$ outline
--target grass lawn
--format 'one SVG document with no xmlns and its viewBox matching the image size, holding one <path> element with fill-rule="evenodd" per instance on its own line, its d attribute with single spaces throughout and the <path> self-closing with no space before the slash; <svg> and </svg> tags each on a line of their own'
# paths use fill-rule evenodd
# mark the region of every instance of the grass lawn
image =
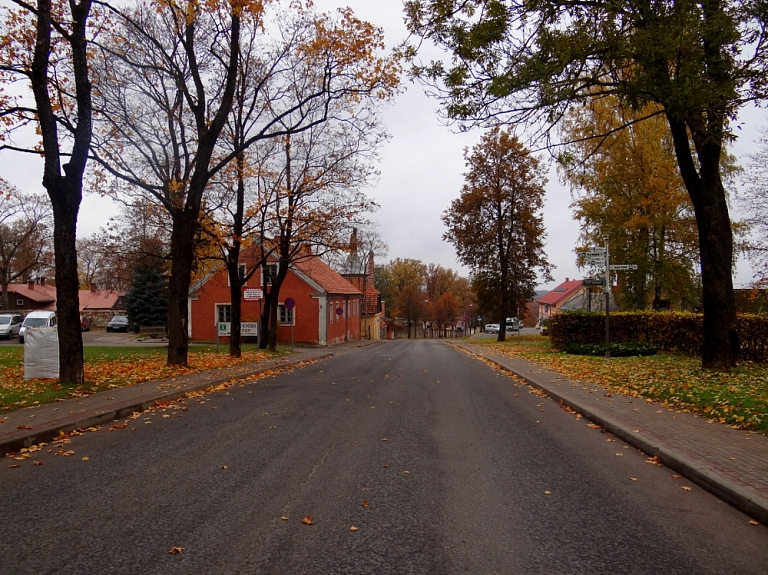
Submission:
<svg viewBox="0 0 768 575">
<path fill-rule="evenodd" d="M 243 345 L 241 358 L 235 359 L 228 357 L 228 346 L 221 346 L 217 354 L 215 345 L 195 345 L 190 347 L 189 358 L 189 367 L 166 367 L 166 347 L 112 347 L 90 346 L 84 347 L 85 373 L 85 385 L 60 384 L 57 380 L 23 380 L 23 347 L 0 347 L 0 413 L 68 398 L 85 396 L 98 391 L 137 384 L 145 381 L 168 378 L 205 369 L 214 369 L 264 359 L 275 355 L 252 346 Z"/>
<path fill-rule="evenodd" d="M 525 358 L 562 374 L 571 379 L 594 382 L 622 394 L 658 400 L 662 406 L 670 406 L 685 412 L 695 412 L 736 427 L 768 433 L 768 364 L 743 362 L 732 372 L 726 373 L 700 368 L 700 358 L 669 354 L 641 357 L 620 357 L 606 361 L 603 357 L 580 356 L 553 351 L 548 337 L 537 335 L 509 336 L 506 342 L 477 339 L 473 343 L 487 346 L 506 354 Z"/>
</svg>

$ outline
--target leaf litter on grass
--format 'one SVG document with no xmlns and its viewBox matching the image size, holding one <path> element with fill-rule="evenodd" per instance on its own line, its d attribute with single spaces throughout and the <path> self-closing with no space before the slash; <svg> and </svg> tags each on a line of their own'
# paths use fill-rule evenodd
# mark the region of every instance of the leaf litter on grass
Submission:
<svg viewBox="0 0 768 575">
<path fill-rule="evenodd" d="M 661 406 L 704 416 L 711 422 L 726 423 L 736 428 L 753 430 L 768 434 L 768 365 L 744 361 L 732 372 L 721 372 L 702 368 L 698 358 L 672 354 L 660 354 L 655 356 L 614 358 L 608 361 L 601 357 L 571 355 L 553 351 L 547 337 L 528 335 L 518 339 L 514 336 L 504 343 L 479 341 L 472 342 L 510 356 L 521 357 L 553 370 L 575 381 L 595 383 L 618 393 L 660 403 Z"/>
</svg>

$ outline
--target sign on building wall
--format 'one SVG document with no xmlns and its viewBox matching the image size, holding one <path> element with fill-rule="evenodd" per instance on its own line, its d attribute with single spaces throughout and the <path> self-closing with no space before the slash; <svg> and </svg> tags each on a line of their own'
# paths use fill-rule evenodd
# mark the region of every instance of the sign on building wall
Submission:
<svg viewBox="0 0 768 575">
<path fill-rule="evenodd" d="M 248 337 L 258 337 L 258 322 L 241 322 L 241 336 Z M 227 336 L 231 335 L 231 322 L 218 322 L 218 336 Z"/>
</svg>

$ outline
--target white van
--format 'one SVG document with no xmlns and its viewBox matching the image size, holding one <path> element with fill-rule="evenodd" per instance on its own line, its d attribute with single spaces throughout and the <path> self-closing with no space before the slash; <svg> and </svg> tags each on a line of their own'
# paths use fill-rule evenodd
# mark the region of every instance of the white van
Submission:
<svg viewBox="0 0 768 575">
<path fill-rule="evenodd" d="M 34 312 L 30 312 L 25 318 L 19 332 L 19 343 L 24 343 L 24 336 L 28 328 L 43 327 L 51 327 L 56 325 L 56 313 L 53 311 L 36 311 Z"/>
</svg>

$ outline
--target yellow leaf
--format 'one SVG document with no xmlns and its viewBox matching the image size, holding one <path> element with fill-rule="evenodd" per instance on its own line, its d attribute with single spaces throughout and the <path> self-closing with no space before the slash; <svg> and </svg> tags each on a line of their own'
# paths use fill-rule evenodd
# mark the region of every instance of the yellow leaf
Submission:
<svg viewBox="0 0 768 575">
<path fill-rule="evenodd" d="M 548 491 L 544 491 L 544 494 L 548 495 L 552 493 L 551 492 L 547 490 Z"/>
<path fill-rule="evenodd" d="M 749 523 L 751 525 L 760 525 L 760 523 L 754 520 L 750 520 Z"/>
<path fill-rule="evenodd" d="M 638 478 L 634 477 L 629 478 L 633 481 L 638 481 Z"/>
<path fill-rule="evenodd" d="M 690 487 L 686 486 L 681 486 L 681 490 L 682 489 L 686 491 L 691 491 L 692 489 Z"/>
<path fill-rule="evenodd" d="M 289 519 L 287 516 L 281 516 L 281 520 L 286 521 Z"/>
<path fill-rule="evenodd" d="M 302 521 L 302 524 L 308 525 L 312 525 L 313 523 L 313 519 L 311 515 L 307 515 Z"/>
<path fill-rule="evenodd" d="M 89 459 L 89 457 L 85 456 L 81 458 L 83 462 L 84 461 L 88 461 Z"/>
<path fill-rule="evenodd" d="M 169 550 L 169 554 L 181 554 L 181 553 L 184 549 L 185 548 L 174 546 Z"/>
<path fill-rule="evenodd" d="M 623 453 L 616 453 L 616 456 L 619 457 L 623 457 Z"/>
<path fill-rule="evenodd" d="M 359 529 L 354 525 L 350 527 L 350 531 L 356 531 Z"/>
</svg>

